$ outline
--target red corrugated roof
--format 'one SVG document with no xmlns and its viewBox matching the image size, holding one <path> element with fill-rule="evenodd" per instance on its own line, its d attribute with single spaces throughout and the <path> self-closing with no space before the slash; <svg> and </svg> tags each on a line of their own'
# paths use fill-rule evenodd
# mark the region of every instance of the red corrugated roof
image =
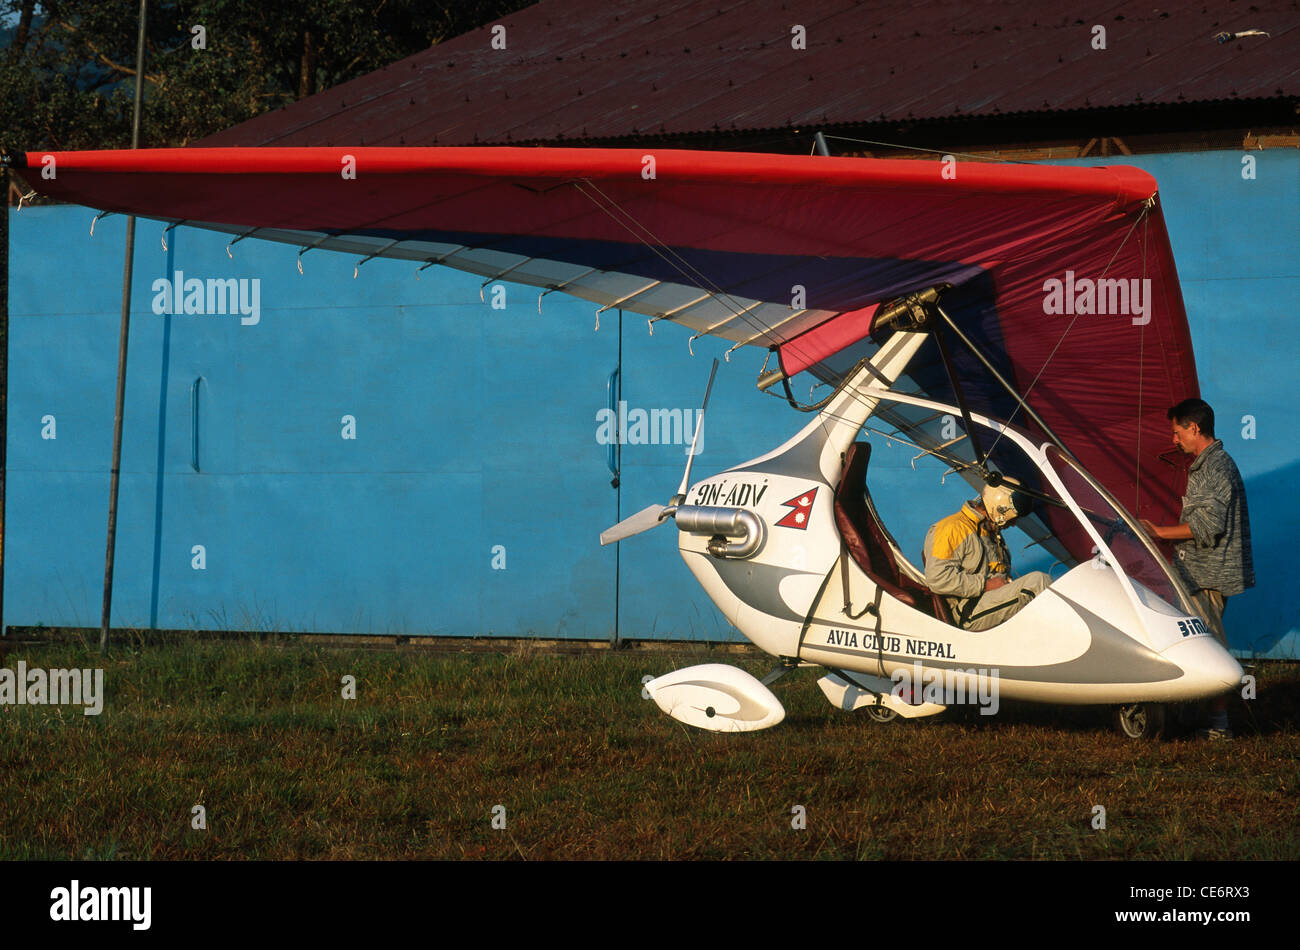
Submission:
<svg viewBox="0 0 1300 950">
<path fill-rule="evenodd" d="M 501 20 L 506 49 L 494 49 L 492 25 L 453 39 L 390 66 L 203 140 L 201 145 L 431 145 L 565 142 L 897 121 L 1300 96 L 1300 3 L 1294 0 L 1156 5 L 1097 0 L 1025 2 L 959 0 L 801 3 L 778 0 L 546 0 Z M 1271 33 L 1218 43 L 1215 34 L 1253 29 Z M 793 48 L 797 25 L 806 30 L 806 49 Z M 1105 29 L 1105 49 L 1093 48 L 1096 26 Z"/>
</svg>

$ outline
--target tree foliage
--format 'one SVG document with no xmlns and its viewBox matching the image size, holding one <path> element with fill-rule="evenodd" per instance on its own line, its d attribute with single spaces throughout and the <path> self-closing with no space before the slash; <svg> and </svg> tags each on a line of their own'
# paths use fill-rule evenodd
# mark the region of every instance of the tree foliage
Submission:
<svg viewBox="0 0 1300 950">
<path fill-rule="evenodd" d="M 300 98 L 362 75 L 529 5 L 533 0 L 313 0 L 290 4 L 268 4 L 243 0 L 149 0 L 140 142 L 142 147 L 182 146 Z M 138 0 L 0 0 L 5 29 L 0 57 L 0 144 L 18 150 L 130 147 L 139 10 Z"/>
</svg>

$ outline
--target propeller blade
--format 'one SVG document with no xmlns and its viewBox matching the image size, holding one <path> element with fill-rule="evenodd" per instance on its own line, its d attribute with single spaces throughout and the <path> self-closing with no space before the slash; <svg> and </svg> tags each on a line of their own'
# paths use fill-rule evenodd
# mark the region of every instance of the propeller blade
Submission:
<svg viewBox="0 0 1300 950">
<path fill-rule="evenodd" d="M 601 533 L 600 540 L 602 546 L 610 544 L 654 528 L 664 520 L 664 512 L 669 510 L 667 506 L 661 505 L 652 505 L 623 520 Z"/>
</svg>

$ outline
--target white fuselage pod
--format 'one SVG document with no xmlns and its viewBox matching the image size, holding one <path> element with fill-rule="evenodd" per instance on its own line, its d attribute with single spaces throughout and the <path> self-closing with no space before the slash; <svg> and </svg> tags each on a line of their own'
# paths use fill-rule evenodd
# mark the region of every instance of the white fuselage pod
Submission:
<svg viewBox="0 0 1300 950">
<path fill-rule="evenodd" d="M 1003 698 L 1074 704 L 1186 701 L 1220 693 L 1240 682 L 1241 666 L 1206 632 L 1180 633 L 1177 620 L 1186 618 L 1166 606 L 1167 613 L 1143 607 L 1146 616 L 1137 615 L 1114 568 L 1096 561 L 1075 566 L 1002 625 L 976 633 L 947 624 L 882 593 L 878 612 L 849 620 L 841 610 L 844 602 L 840 571 L 834 571 L 809 624 L 798 658 L 826 666 L 897 680 L 906 672 L 912 680 L 931 673 L 948 682 L 961 677 L 968 697 L 995 690 Z M 877 585 L 852 561 L 848 570 L 854 614 L 875 600 Z M 1149 641 L 1146 632 L 1163 629 L 1166 641 L 1161 648 Z"/>
<path fill-rule="evenodd" d="M 843 465 L 843 456 L 877 406 L 878 398 L 865 392 L 863 384 L 874 379 L 886 386 L 896 380 L 928 336 L 920 333 L 895 333 L 867 364 L 860 368 L 803 430 L 771 452 L 691 486 L 686 495 L 685 505 L 744 508 L 756 513 L 766 526 L 764 543 L 754 555 L 745 559 L 718 558 L 708 552 L 709 536 L 679 531 L 679 549 L 686 564 L 725 617 L 758 647 L 775 656 L 796 657 L 803 628 L 832 569 L 838 561 L 841 546 L 833 515 L 834 493 Z"/>
<path fill-rule="evenodd" d="M 760 648 L 773 655 L 889 679 L 899 671 L 962 678 L 971 691 L 996 689 L 1002 697 L 1077 704 L 1187 701 L 1222 693 L 1240 683 L 1243 669 L 1198 620 L 1173 607 L 1116 568 L 1105 540 L 1080 510 L 1050 466 L 1044 451 L 1018 432 L 979 415 L 972 418 L 1015 442 L 1061 495 L 1095 542 L 1099 557 L 1073 567 L 1006 622 L 990 630 L 970 633 L 890 596 L 846 553 L 834 517 L 834 492 L 841 476 L 844 453 L 881 399 L 956 413 L 956 408 L 884 390 L 903 370 L 922 337 L 898 332 L 803 431 L 775 451 L 691 486 L 685 505 L 746 509 L 762 519 L 765 539 L 756 552 L 745 558 L 720 557 L 709 552 L 709 536 L 680 530 L 679 549 L 687 566 L 730 622 Z M 846 576 L 848 582 L 852 619 L 844 612 Z M 878 599 L 878 609 L 861 613 Z"/>
</svg>

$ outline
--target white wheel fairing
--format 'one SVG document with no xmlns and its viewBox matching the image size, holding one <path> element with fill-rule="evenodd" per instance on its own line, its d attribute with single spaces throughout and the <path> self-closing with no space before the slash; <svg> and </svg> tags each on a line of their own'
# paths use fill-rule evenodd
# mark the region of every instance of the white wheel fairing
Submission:
<svg viewBox="0 0 1300 950">
<path fill-rule="evenodd" d="M 760 730 L 775 725 L 784 719 L 785 711 L 780 702 L 761 682 L 738 668 L 722 664 L 703 664 L 675 671 L 650 681 L 643 687 L 663 712 L 684 723 L 711 731 L 728 732 Z"/>
</svg>

